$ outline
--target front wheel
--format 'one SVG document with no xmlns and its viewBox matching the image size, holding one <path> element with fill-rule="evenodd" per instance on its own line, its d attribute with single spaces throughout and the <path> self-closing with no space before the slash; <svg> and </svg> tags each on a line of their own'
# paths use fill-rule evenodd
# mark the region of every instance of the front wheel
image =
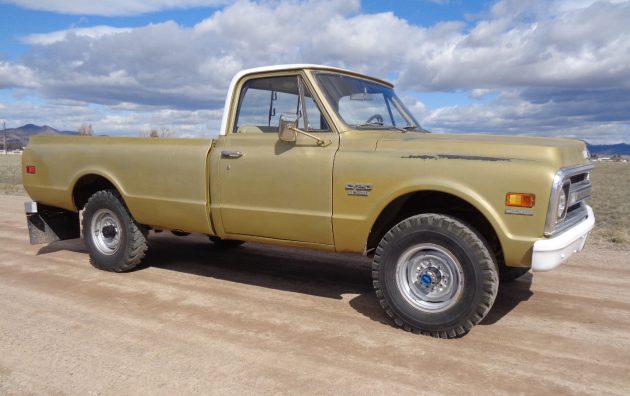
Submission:
<svg viewBox="0 0 630 396">
<path fill-rule="evenodd" d="M 117 192 L 113 190 L 105 190 L 97 192 L 91 196 L 85 206 L 85 210 L 83 214 L 83 237 L 90 256 L 91 265 L 99 269 L 114 272 L 122 272 L 131 270 L 141 262 L 145 255 L 148 246 L 147 241 L 148 229 L 144 226 L 137 224 L 128 212 Z"/>
<path fill-rule="evenodd" d="M 476 233 L 463 223 L 451 217 L 437 214 L 423 214 L 411 217 L 397 224 L 383 237 L 377 248 L 373 263 L 373 281 L 377 296 L 384 309 L 397 325 L 407 330 L 442 338 L 455 338 L 465 334 L 485 317 L 494 303 L 498 289 L 498 273 L 495 261 L 485 244 Z"/>
</svg>

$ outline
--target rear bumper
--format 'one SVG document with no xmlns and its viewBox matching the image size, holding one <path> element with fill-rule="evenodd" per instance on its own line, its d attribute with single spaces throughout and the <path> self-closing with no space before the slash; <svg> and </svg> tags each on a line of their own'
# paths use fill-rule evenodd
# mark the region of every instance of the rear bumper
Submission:
<svg viewBox="0 0 630 396">
<path fill-rule="evenodd" d="M 551 238 L 540 240 L 534 243 L 532 258 L 532 271 L 550 271 L 568 260 L 570 256 L 582 250 L 587 239 L 588 235 L 593 228 L 595 223 L 594 215 L 591 207 L 587 205 L 587 218 L 559 235 Z"/>
</svg>

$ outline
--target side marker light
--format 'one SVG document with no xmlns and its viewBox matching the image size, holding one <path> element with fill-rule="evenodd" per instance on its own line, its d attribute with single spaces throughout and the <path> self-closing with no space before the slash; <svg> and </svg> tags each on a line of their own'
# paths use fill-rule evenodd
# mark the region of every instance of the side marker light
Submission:
<svg viewBox="0 0 630 396">
<path fill-rule="evenodd" d="M 535 194 L 527 193 L 506 193 L 505 204 L 506 206 L 519 207 L 530 208 L 534 207 L 535 203 Z"/>
</svg>

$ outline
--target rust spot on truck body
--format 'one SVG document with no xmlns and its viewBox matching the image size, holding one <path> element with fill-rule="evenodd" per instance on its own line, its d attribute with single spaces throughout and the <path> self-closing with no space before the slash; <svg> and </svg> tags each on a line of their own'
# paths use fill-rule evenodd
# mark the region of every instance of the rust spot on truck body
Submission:
<svg viewBox="0 0 630 396">
<path fill-rule="evenodd" d="M 407 156 L 403 156 L 400 158 L 407 159 L 422 159 L 426 160 L 429 159 L 433 160 L 438 159 L 436 156 L 428 155 L 409 155 Z"/>
<path fill-rule="evenodd" d="M 502 161 L 509 162 L 513 160 L 509 158 L 493 157 L 481 156 L 467 155 L 445 154 L 440 154 L 438 155 L 410 155 L 400 157 L 406 159 L 412 159 L 435 160 L 441 159 L 456 160 L 485 161 L 495 162 Z"/>
</svg>

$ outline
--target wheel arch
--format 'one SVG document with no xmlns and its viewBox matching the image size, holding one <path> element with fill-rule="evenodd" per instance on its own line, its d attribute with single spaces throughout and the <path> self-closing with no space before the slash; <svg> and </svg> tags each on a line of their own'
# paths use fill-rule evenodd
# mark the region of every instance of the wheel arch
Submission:
<svg viewBox="0 0 630 396">
<path fill-rule="evenodd" d="M 95 172 L 87 172 L 76 178 L 73 184 L 72 195 L 72 199 L 74 206 L 77 211 L 83 209 L 89 198 L 98 191 L 111 189 L 116 191 L 124 203 L 125 201 L 124 195 L 121 190 L 116 184 L 111 177 Z"/>
<path fill-rule="evenodd" d="M 463 198 L 450 192 L 437 189 L 428 189 L 403 193 L 393 199 L 381 209 L 372 224 L 366 244 L 366 252 L 371 255 L 384 235 L 392 227 L 407 218 L 424 213 L 433 213 L 451 216 L 469 225 L 488 242 L 490 250 L 495 254 L 499 266 L 503 265 L 504 257 L 500 234 L 496 231 L 499 226 L 486 208 L 479 208 L 470 197 Z"/>
</svg>

